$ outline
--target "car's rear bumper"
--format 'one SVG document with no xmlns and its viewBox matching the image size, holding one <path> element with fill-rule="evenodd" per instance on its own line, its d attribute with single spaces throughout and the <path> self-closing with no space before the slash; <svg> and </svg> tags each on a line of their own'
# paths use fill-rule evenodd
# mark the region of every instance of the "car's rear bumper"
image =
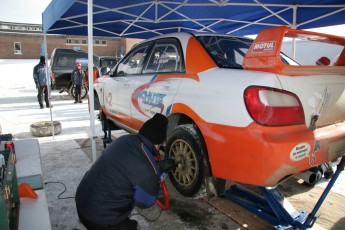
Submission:
<svg viewBox="0 0 345 230">
<path fill-rule="evenodd" d="M 345 122 L 321 128 L 314 131 L 307 129 L 304 125 L 284 127 L 266 127 L 253 123 L 247 127 L 243 128 L 233 127 L 202 122 L 198 122 L 197 124 L 203 134 L 206 143 L 213 175 L 220 178 L 260 186 L 274 186 L 287 176 L 303 171 L 316 165 L 319 165 L 333 160 L 345 153 Z"/>
</svg>

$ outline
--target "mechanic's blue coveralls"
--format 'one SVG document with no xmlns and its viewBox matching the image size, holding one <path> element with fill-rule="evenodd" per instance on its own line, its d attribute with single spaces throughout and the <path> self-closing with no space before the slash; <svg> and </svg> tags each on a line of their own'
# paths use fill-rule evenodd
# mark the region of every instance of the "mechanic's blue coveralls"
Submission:
<svg viewBox="0 0 345 230">
<path fill-rule="evenodd" d="M 157 198 L 160 184 L 159 174 L 154 157 L 158 152 L 150 141 L 139 133 L 135 135 L 125 135 L 115 140 L 107 147 L 99 158 L 84 176 L 77 189 L 76 196 L 76 204 L 79 217 L 82 222 L 86 227 L 91 225 L 90 229 L 123 229 L 116 227 L 129 221 L 129 217 L 135 205 L 141 208 L 147 208 L 153 205 Z"/>
</svg>

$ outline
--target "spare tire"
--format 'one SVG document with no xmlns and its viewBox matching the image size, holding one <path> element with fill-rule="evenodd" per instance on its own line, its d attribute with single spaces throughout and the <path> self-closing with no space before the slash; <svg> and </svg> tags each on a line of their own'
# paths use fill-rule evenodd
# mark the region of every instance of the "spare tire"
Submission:
<svg viewBox="0 0 345 230">
<path fill-rule="evenodd" d="M 62 132 L 61 123 L 58 121 L 53 121 L 53 127 L 51 121 L 40 121 L 42 122 L 37 122 L 30 125 L 30 131 L 33 136 L 39 137 L 52 136 L 53 134 L 56 135 Z"/>
</svg>

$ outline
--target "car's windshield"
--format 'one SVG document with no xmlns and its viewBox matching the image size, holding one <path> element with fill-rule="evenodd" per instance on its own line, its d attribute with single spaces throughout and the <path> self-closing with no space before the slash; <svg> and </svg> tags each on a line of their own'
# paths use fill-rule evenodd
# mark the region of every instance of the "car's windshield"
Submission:
<svg viewBox="0 0 345 230">
<path fill-rule="evenodd" d="M 201 42 L 208 52 L 217 65 L 221 68 L 229 68 L 242 69 L 242 65 L 243 63 L 244 57 L 253 41 L 253 40 L 245 38 L 207 35 L 208 36 L 197 36 L 198 40 Z M 281 56 L 283 62 L 290 65 L 297 65 L 297 63 L 283 54 Z"/>
</svg>

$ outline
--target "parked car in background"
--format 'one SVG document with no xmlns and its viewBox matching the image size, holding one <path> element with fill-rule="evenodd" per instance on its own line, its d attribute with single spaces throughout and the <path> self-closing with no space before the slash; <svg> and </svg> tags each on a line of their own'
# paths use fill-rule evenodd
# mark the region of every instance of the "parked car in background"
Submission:
<svg viewBox="0 0 345 230">
<path fill-rule="evenodd" d="M 75 67 L 76 62 L 80 62 L 82 64 L 82 68 L 85 72 L 88 62 L 88 53 L 71 49 L 61 48 L 57 48 L 53 50 L 50 61 L 50 68 L 52 72 L 52 77 L 53 85 L 52 89 L 60 90 L 60 93 L 66 92 L 73 97 L 73 89 L 71 81 L 71 74 Z M 88 90 L 87 86 L 82 87 L 82 92 L 81 97 L 84 98 L 87 96 Z M 99 59 L 95 54 L 93 59 L 95 66 L 99 67 Z"/>
<path fill-rule="evenodd" d="M 110 70 L 113 69 L 121 58 L 121 57 L 102 56 L 101 56 L 99 58 L 99 64 L 100 76 L 109 76 Z"/>
<path fill-rule="evenodd" d="M 119 58 L 108 56 L 99 56 L 99 66 L 100 68 L 105 67 L 109 67 L 110 69 L 114 68 L 117 63 L 119 59 Z"/>
<path fill-rule="evenodd" d="M 165 156 L 174 158 L 179 162 L 176 170 L 169 175 L 172 184 L 184 196 L 194 196 L 206 181 L 214 184 L 207 188 L 224 188 L 224 181 L 228 180 L 258 186 L 275 186 L 290 176 L 336 159 L 344 154 L 345 142 L 345 38 L 291 29 L 284 27 L 277 27 L 261 31 L 255 40 L 225 35 L 178 33 L 164 35 L 144 41 L 138 44 L 118 63 L 109 77 L 97 78 L 95 86 L 95 108 L 100 110 L 101 119 L 111 122 L 114 128 L 121 128 L 131 132 L 137 132 L 144 122 L 158 112 L 168 116 L 169 123 L 165 145 Z M 338 44 L 341 54 L 335 66 L 302 66 L 280 52 L 284 36 Z"/>
</svg>

